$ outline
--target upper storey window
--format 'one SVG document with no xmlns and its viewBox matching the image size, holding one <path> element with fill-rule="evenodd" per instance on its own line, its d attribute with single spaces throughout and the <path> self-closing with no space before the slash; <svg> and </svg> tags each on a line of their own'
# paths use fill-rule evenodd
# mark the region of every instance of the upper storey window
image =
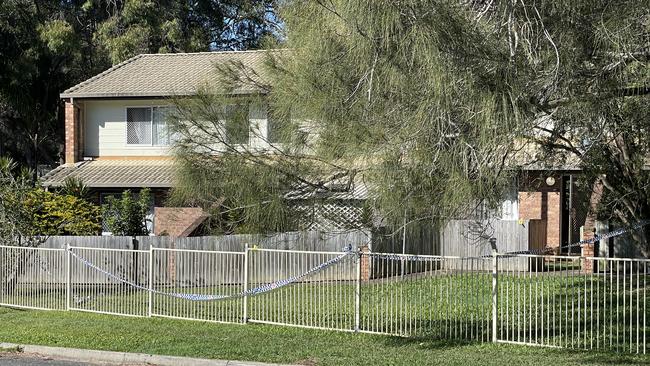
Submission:
<svg viewBox="0 0 650 366">
<path fill-rule="evenodd" d="M 250 137 L 250 131 L 249 108 L 248 104 L 243 103 L 241 104 L 226 105 L 223 110 L 226 139 L 229 144 L 240 145 L 248 144 Z"/>
<path fill-rule="evenodd" d="M 172 107 L 160 106 L 152 107 L 130 107 L 126 109 L 127 134 L 126 139 L 127 145 L 170 146 L 170 136 L 167 124 L 167 117 Z"/>
</svg>

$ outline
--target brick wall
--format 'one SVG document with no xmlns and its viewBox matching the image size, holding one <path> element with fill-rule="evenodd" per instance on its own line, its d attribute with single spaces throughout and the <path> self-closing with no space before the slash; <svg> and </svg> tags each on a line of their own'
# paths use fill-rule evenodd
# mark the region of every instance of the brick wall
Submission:
<svg viewBox="0 0 650 366">
<path fill-rule="evenodd" d="M 174 237 L 185 237 L 190 235 L 205 219 L 207 217 L 201 208 L 185 207 L 154 207 L 154 235 L 166 235 Z"/>
<path fill-rule="evenodd" d="M 561 238 L 562 206 L 561 197 L 562 179 L 561 175 L 552 175 L 545 172 L 541 173 L 530 173 L 525 176 L 521 177 L 518 197 L 519 203 L 519 218 L 530 220 L 543 220 L 546 224 L 546 246 L 553 248 L 558 254 L 560 250 Z M 546 179 L 551 175 L 555 180 L 554 184 L 548 186 Z"/>
<path fill-rule="evenodd" d="M 80 151 L 83 144 L 83 137 L 80 120 L 82 115 L 82 112 L 78 106 L 69 101 L 65 102 L 65 164 L 72 164 L 80 160 L 82 152 Z"/>
</svg>

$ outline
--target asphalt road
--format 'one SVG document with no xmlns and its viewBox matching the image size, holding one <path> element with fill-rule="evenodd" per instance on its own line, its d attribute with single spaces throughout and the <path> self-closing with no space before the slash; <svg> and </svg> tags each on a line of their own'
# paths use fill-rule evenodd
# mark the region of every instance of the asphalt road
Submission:
<svg viewBox="0 0 650 366">
<path fill-rule="evenodd" d="M 13 353 L 0 353 L 0 366 L 71 366 L 96 365 L 83 362 L 64 361 L 36 355 Z M 107 365 L 106 363 L 101 365 Z"/>
</svg>

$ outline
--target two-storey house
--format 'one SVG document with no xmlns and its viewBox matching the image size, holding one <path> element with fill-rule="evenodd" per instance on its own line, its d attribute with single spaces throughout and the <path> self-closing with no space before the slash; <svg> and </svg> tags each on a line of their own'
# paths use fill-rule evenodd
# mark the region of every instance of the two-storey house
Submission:
<svg viewBox="0 0 650 366">
<path fill-rule="evenodd" d="M 135 192 L 145 187 L 151 188 L 154 198 L 152 205 L 152 217 L 156 206 L 153 232 L 177 235 L 188 234 L 203 218 L 202 210 L 194 208 L 163 208 L 166 194 L 174 183 L 174 166 L 171 147 L 174 140 L 168 132 L 166 115 L 172 105 L 171 98 L 191 96 L 195 94 L 198 87 L 207 83 L 218 83 L 215 73 L 215 64 L 230 62 L 239 62 L 261 72 L 264 59 L 264 51 L 244 51 L 240 52 L 215 52 L 168 54 L 144 54 L 136 56 L 66 90 L 60 95 L 65 104 L 65 163 L 47 174 L 42 180 L 45 187 L 60 187 L 67 177 L 78 177 L 91 190 L 98 203 L 102 203 L 108 195 L 118 194 L 127 188 Z M 249 107 L 248 116 L 252 127 L 258 129 L 255 134 L 250 134 L 249 144 L 263 148 L 265 139 L 260 137 L 268 133 L 266 106 L 252 103 Z M 243 95 L 259 91 L 242 89 L 234 92 Z"/>
<path fill-rule="evenodd" d="M 240 62 L 263 76 L 265 51 L 240 51 L 169 54 L 145 54 L 134 57 L 64 91 L 61 96 L 65 104 L 65 163 L 45 176 L 42 183 L 46 187 L 60 187 L 68 176 L 80 178 L 94 193 L 99 204 L 106 196 L 116 194 L 126 189 L 137 191 L 144 187 L 151 188 L 155 198 L 152 207 L 156 207 L 153 232 L 157 234 L 165 232 L 171 235 L 187 235 L 204 219 L 202 211 L 196 208 L 163 208 L 166 194 L 174 184 L 174 164 L 171 147 L 173 142 L 168 130 L 165 116 L 172 104 L 170 98 L 193 96 L 201 84 L 220 82 L 215 76 L 215 64 L 231 62 Z M 542 167 L 529 166 L 509 197 L 504 198 L 502 220 L 532 219 L 545 221 L 544 244 L 559 250 L 562 246 L 579 239 L 579 227 L 585 224 L 585 213 L 576 213 L 575 206 L 571 207 L 572 183 L 569 176 L 575 173 L 575 167 L 561 167 L 552 171 Z M 263 149 L 269 130 L 266 105 L 259 103 L 249 105 L 248 116 L 251 128 L 258 129 L 249 135 L 248 143 Z M 260 92 L 252 88 L 233 91 L 241 96 Z M 365 199 L 366 191 L 362 189 L 363 194 L 347 198 L 357 200 Z"/>
</svg>

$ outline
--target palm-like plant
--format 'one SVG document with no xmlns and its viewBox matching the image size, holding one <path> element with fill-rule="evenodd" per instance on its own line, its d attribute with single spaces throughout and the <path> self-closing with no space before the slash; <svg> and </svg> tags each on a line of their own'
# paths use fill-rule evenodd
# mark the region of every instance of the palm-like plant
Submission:
<svg viewBox="0 0 650 366">
<path fill-rule="evenodd" d="M 73 196 L 84 200 L 88 198 L 89 194 L 89 190 L 87 186 L 83 182 L 80 178 L 74 177 L 67 177 L 64 181 L 61 191 L 62 194 Z"/>
</svg>

